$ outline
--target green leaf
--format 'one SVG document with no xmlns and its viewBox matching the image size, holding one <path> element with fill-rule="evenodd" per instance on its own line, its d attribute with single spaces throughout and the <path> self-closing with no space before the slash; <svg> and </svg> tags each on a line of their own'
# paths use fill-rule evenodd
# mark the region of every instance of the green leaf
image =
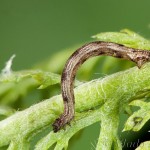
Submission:
<svg viewBox="0 0 150 150">
<path fill-rule="evenodd" d="M 51 85 L 53 85 L 59 83 L 60 83 L 60 76 L 56 74 L 48 72 L 44 72 L 40 71 L 41 72 L 36 72 L 29 75 L 34 78 L 34 79 L 38 81 L 40 86 L 39 85 L 39 89 L 43 89 Z"/>
<path fill-rule="evenodd" d="M 35 150 L 46 150 L 51 147 L 54 143 L 57 143 L 55 149 L 56 150 L 62 150 L 64 148 L 65 150 L 68 146 L 69 139 L 76 133 L 80 130 L 100 120 L 100 116 L 99 118 L 100 112 L 97 110 L 93 111 L 91 111 L 87 113 L 77 114 L 75 121 L 71 123 L 71 126 L 68 126 L 64 129 L 66 130 L 62 130 L 59 132 L 55 133 L 52 131 L 46 136 L 40 140 L 37 144 L 35 148 Z"/>
<path fill-rule="evenodd" d="M 118 137 L 117 139 L 118 125 L 119 120 L 118 116 L 118 111 L 122 110 L 123 105 L 129 102 L 132 97 L 137 93 L 143 89 L 149 90 L 150 72 L 150 63 L 148 63 L 140 70 L 136 67 L 123 72 L 117 73 L 106 77 L 100 80 L 100 79 L 88 82 L 83 84 L 79 86 L 75 89 L 76 113 L 81 113 L 82 119 L 79 118 L 79 120 L 83 120 L 81 124 L 79 124 L 81 128 L 77 128 L 80 130 L 83 127 L 87 126 L 101 119 L 102 124 L 101 125 L 102 131 L 100 132 L 100 136 L 98 142 L 97 149 L 102 146 L 103 139 L 107 139 L 107 144 L 103 146 L 107 149 L 114 143 L 115 148 L 120 150 L 120 142 Z M 43 101 L 23 111 L 16 113 L 10 117 L 0 122 L 0 146 L 8 145 L 11 141 L 13 139 L 19 135 L 23 137 L 27 137 L 37 133 L 42 129 L 53 123 L 54 119 L 55 119 L 62 113 L 63 109 L 63 104 L 61 96 L 55 96 L 48 100 Z M 77 131 L 75 126 L 79 126 L 78 125 L 78 121 L 73 123 L 71 127 L 67 127 L 71 129 L 70 134 L 76 133 L 73 130 Z M 64 141 L 71 138 L 68 136 L 63 134 Z M 93 118 L 93 122 L 91 118 L 93 112 L 97 112 Z M 66 141 L 65 144 L 61 144 L 62 148 L 66 146 Z M 89 114 L 86 116 L 84 113 L 89 111 Z M 86 120 L 86 117 L 90 118 Z M 78 116 L 75 118 L 78 119 Z M 138 79 L 142 78 L 142 80 Z M 63 141 L 59 141 L 60 143 Z"/>
<path fill-rule="evenodd" d="M 60 76 L 56 74 L 49 72 L 45 72 L 38 70 L 24 70 L 26 71 L 10 72 L 12 73 L 8 75 L 2 74 L 0 76 L 0 103 L 2 104 L 6 104 L 13 103 L 19 99 L 26 96 L 30 91 L 38 87 L 39 89 L 43 89 L 51 85 L 53 85 L 59 83 L 60 83 Z"/>
<path fill-rule="evenodd" d="M 0 106 L 0 115 L 9 116 L 15 113 L 15 110 L 7 106 Z"/>
<path fill-rule="evenodd" d="M 140 97 L 141 99 L 150 94 L 150 63 L 146 63 L 141 69 L 135 67 L 126 71 L 124 71 L 85 83 L 77 82 L 78 87 L 75 88 L 75 103 L 76 101 L 75 109 L 76 113 L 74 122 L 72 121 L 70 126 L 66 126 L 66 130 L 60 130 L 57 134 L 52 131 L 38 142 L 35 147 L 36 150 L 46 150 L 55 145 L 55 150 L 67 149 L 70 138 L 76 133 L 82 129 L 96 122 L 100 121 L 101 128 L 96 149 L 99 150 L 103 149 L 108 150 L 112 149 L 121 150 L 121 142 L 118 135 L 119 117 L 120 113 L 126 111 L 130 114 L 130 109 L 126 106 L 136 97 Z M 9 145 L 8 149 L 20 150 L 29 149 L 30 143 L 36 134 L 42 131 L 54 122 L 54 121 L 63 111 L 63 103 L 61 95 L 56 95 L 56 96 L 32 106 L 29 108 L 22 111 L 18 111 L 6 119 L 5 119 L 0 122 L 0 147 L 7 145 Z M 9 101 L 18 99 L 21 96 L 27 95 L 29 89 L 31 90 L 37 88 L 42 89 L 54 84 L 60 83 L 60 76 L 52 73 L 39 70 L 25 70 L 27 71 L 12 72 L 12 71 L 7 74 L 0 75 L 0 97 L 1 101 Z M 130 47 L 146 49 L 150 49 L 149 41 L 129 30 L 125 30 L 118 33 L 103 33 L 95 37 L 100 40 L 120 43 Z M 114 71 L 114 65 L 118 59 L 102 57 L 100 58 L 93 58 L 89 64 L 85 67 L 83 66 L 80 76 L 87 77 L 91 77 L 92 74 L 96 72 L 99 61 L 102 67 L 99 70 L 111 73 Z M 135 113 L 128 119 L 132 118 L 130 125 L 127 125 L 127 129 L 139 130 L 146 123 L 149 118 L 148 114 L 150 109 L 149 103 L 135 100 L 130 105 L 140 106 L 142 108 Z M 68 50 L 68 54 L 62 53 L 53 58 L 53 62 L 51 59 L 47 65 L 50 65 L 50 69 L 53 68 L 57 73 L 61 71 L 68 56 L 72 52 Z M 116 65 L 117 69 L 124 65 L 126 66 L 122 68 L 129 67 L 128 63 L 120 61 L 120 63 Z M 8 112 L 4 113 L 3 110 L 1 114 L 9 114 Z M 85 75 L 81 74 L 85 72 Z M 134 125 L 133 123 L 133 119 L 134 117 Z M 56 67 L 56 62 L 58 63 Z M 49 68 L 49 66 L 45 67 Z"/>
<path fill-rule="evenodd" d="M 137 100 L 133 101 L 129 104 L 131 105 L 140 107 L 140 109 L 132 114 L 128 119 L 125 125 L 125 127 L 123 131 L 131 130 L 135 131 L 139 131 L 150 118 L 150 102 L 145 102 L 140 100 Z"/>
<path fill-rule="evenodd" d="M 98 39 L 96 40 L 98 40 L 110 42 L 114 42 L 120 44 L 122 44 L 128 47 L 140 49 L 146 50 L 150 50 L 150 41 L 148 40 L 147 40 L 138 34 L 132 31 L 127 29 L 124 29 L 119 32 L 108 32 L 100 33 L 94 36 L 91 37 Z"/>
<path fill-rule="evenodd" d="M 49 72 L 45 72 L 38 70 L 27 70 L 23 71 L 13 72 L 11 74 L 7 75 L 3 74 L 5 75 L 1 74 L 0 78 L 0 82 L 16 82 L 16 83 L 20 81 L 25 79 L 26 78 L 32 78 L 36 80 L 37 82 L 38 80 L 39 85 L 43 86 L 43 88 L 48 86 L 51 85 L 55 84 L 60 82 L 60 76 L 56 74 Z"/>
<path fill-rule="evenodd" d="M 150 141 L 146 141 L 146 142 L 141 143 L 139 147 L 135 149 L 138 150 L 149 150 L 150 148 Z"/>
<path fill-rule="evenodd" d="M 23 137 L 19 136 L 16 138 L 12 139 L 12 140 L 7 150 L 29 150 L 30 143 L 29 145 L 29 142 Z"/>
</svg>

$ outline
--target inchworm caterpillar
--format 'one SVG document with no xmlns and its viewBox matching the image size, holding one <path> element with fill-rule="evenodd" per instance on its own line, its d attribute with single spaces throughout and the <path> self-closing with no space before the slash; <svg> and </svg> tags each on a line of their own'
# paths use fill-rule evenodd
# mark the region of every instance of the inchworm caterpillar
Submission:
<svg viewBox="0 0 150 150">
<path fill-rule="evenodd" d="M 150 61 L 150 51 L 131 48 L 118 44 L 109 42 L 97 41 L 96 42 L 92 42 L 85 45 L 75 51 L 70 57 L 66 63 L 66 64 L 62 73 L 61 80 L 61 86 L 62 94 L 64 105 L 64 111 L 62 115 L 57 119 L 55 121 L 53 124 L 53 129 L 55 133 L 67 124 L 73 119 L 75 112 L 75 106 L 74 95 L 73 86 L 74 80 L 77 70 L 81 64 L 83 64 L 88 58 L 101 55 L 113 56 L 113 57 L 126 59 L 132 61 L 136 63 L 139 69 L 145 62 L 146 62 Z"/>
</svg>

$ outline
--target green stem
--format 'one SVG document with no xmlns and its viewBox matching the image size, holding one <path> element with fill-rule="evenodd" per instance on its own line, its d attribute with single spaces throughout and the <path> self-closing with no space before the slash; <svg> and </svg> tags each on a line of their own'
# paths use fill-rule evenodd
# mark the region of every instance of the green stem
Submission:
<svg viewBox="0 0 150 150">
<path fill-rule="evenodd" d="M 100 79 L 83 84 L 77 87 L 75 90 L 76 111 L 78 112 L 87 111 L 91 109 L 99 107 L 107 101 L 107 105 L 105 105 L 105 110 L 109 112 L 115 108 L 111 106 L 113 103 L 118 105 L 120 109 L 125 104 L 140 91 L 144 89 L 149 89 L 150 81 L 150 62 L 141 69 L 135 67 L 126 71 L 114 74 L 106 77 L 100 80 Z M 18 112 L 6 119 L 0 122 L 0 146 L 8 145 L 11 141 L 13 139 L 18 135 L 25 137 L 28 137 L 32 133 L 40 130 L 46 126 L 53 123 L 54 120 L 62 113 L 63 109 L 63 105 L 62 100 L 60 95 L 51 98 L 33 106 L 23 111 Z"/>
<path fill-rule="evenodd" d="M 103 110 L 101 115 L 103 116 L 101 120 L 101 127 L 100 134 L 97 145 L 96 150 L 109 150 L 111 149 L 120 150 L 122 149 L 121 144 L 120 140 L 119 142 L 118 133 L 119 117 L 119 109 L 118 104 L 115 104 L 115 100 L 113 104 L 113 101 L 111 107 L 112 109 L 109 111 L 106 106 L 108 105 L 107 102 L 105 103 L 101 109 Z"/>
</svg>

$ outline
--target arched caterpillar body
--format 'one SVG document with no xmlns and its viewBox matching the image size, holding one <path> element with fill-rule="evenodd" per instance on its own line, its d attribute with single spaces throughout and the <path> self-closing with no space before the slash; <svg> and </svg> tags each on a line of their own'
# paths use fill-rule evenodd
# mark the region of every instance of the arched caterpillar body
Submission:
<svg viewBox="0 0 150 150">
<path fill-rule="evenodd" d="M 129 60 L 134 62 L 137 64 L 138 68 L 141 68 L 142 65 L 147 62 L 150 61 L 150 51 L 131 48 L 118 44 L 109 42 L 97 41 L 96 42 L 92 42 L 85 45 L 75 51 L 69 58 L 66 63 L 62 73 L 61 80 L 61 85 L 62 95 L 64 103 L 64 111 L 62 115 L 57 119 L 55 121 L 53 124 L 53 129 L 55 133 L 67 124 L 73 119 L 75 112 L 75 104 L 73 86 L 75 76 L 78 69 L 80 65 L 82 65 L 88 58 L 97 56 L 101 55 L 112 56 L 117 58 L 121 58 Z"/>
</svg>

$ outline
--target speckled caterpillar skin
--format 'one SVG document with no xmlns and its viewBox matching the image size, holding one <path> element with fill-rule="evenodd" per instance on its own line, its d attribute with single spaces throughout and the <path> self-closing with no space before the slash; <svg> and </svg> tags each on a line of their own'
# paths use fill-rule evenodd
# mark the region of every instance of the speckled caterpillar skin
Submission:
<svg viewBox="0 0 150 150">
<path fill-rule="evenodd" d="M 75 105 L 73 86 L 75 76 L 78 69 L 85 61 L 91 57 L 99 56 L 100 55 L 113 56 L 113 57 L 126 59 L 132 61 L 136 63 L 139 69 L 145 62 L 146 62 L 150 61 L 150 51 L 131 48 L 118 44 L 109 42 L 97 41 L 96 42 L 92 42 L 85 45 L 75 51 L 70 57 L 66 63 L 64 69 L 62 73 L 61 80 L 61 85 L 62 95 L 64 103 L 64 111 L 62 115 L 57 119 L 55 121 L 53 124 L 53 129 L 55 133 L 67 124 L 73 119 L 75 112 L 74 104 Z"/>
</svg>

